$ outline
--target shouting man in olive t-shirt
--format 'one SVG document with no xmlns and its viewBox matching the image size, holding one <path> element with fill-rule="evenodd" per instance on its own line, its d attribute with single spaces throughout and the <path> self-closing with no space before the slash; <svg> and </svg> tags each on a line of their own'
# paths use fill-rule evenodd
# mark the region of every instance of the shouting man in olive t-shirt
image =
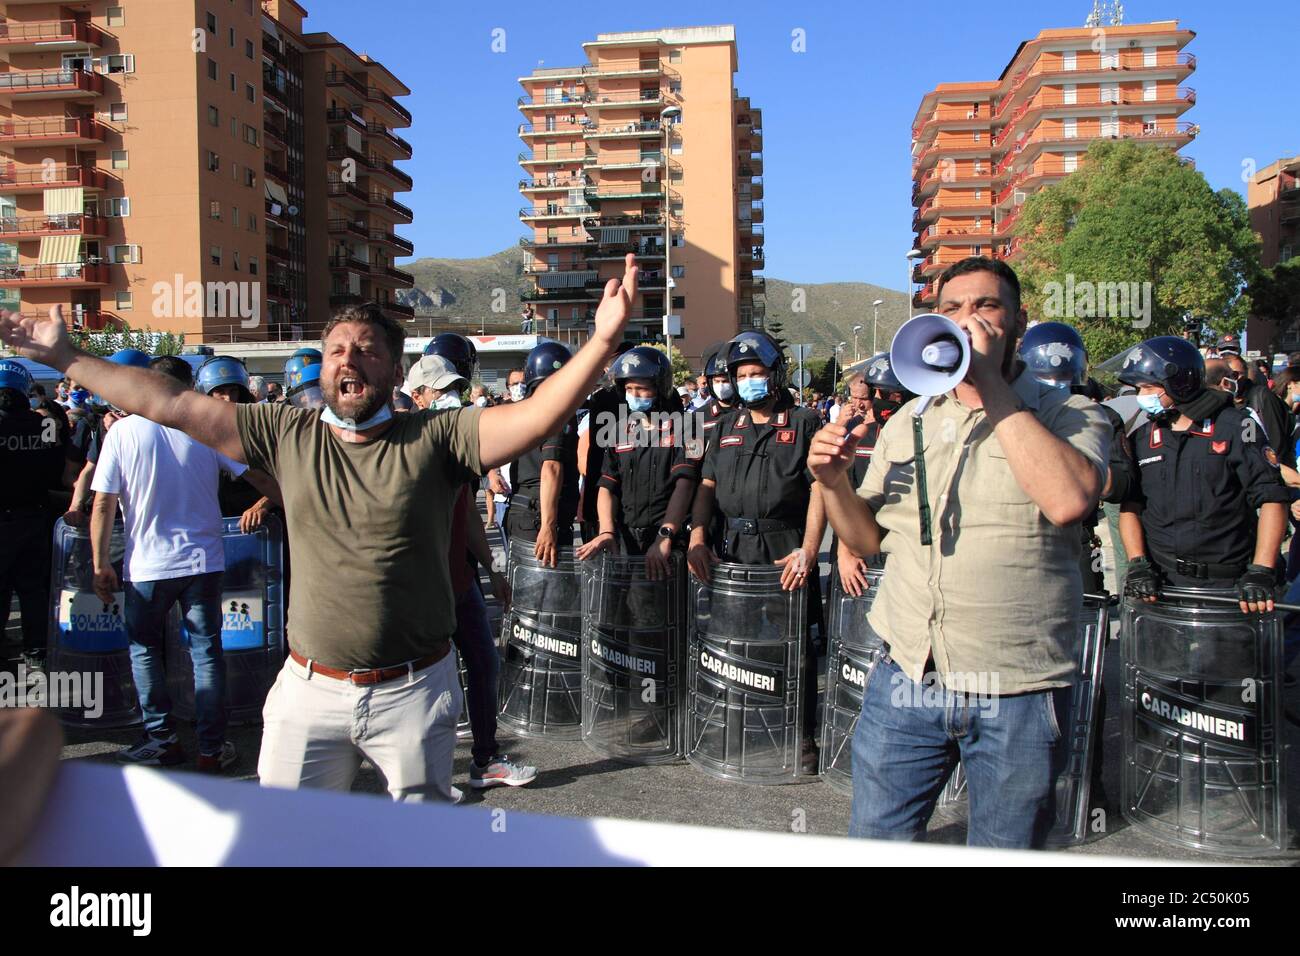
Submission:
<svg viewBox="0 0 1300 956">
<path fill-rule="evenodd" d="M 115 365 L 82 352 L 70 342 L 58 305 L 42 320 L 0 312 L 0 340 L 32 360 L 56 367 L 116 407 L 186 433 L 227 456 L 273 475 L 282 488 L 289 539 L 295 541 L 290 656 L 267 700 L 258 775 L 265 786 L 349 788 L 363 757 L 370 758 L 395 800 L 452 799 L 451 770 L 461 695 L 449 644 L 455 625 L 455 604 L 447 564 L 452 509 L 461 484 L 534 448 L 570 419 L 619 345 L 638 283 L 635 257 L 628 255 L 623 279 L 608 281 L 588 344 L 538 388 L 542 401 L 392 415 L 392 389 L 402 381 L 403 329 L 374 305 L 345 308 L 325 326 L 321 380 L 327 407 L 313 411 L 280 404 L 232 405 L 184 388 L 176 381 L 151 370 Z"/>
</svg>

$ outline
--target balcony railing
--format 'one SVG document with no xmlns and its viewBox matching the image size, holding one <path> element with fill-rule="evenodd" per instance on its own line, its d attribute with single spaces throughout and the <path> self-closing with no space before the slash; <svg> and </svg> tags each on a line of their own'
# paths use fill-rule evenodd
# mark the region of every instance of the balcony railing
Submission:
<svg viewBox="0 0 1300 956">
<path fill-rule="evenodd" d="M 583 220 L 583 226 L 589 229 L 623 226 L 662 226 L 665 220 L 661 213 L 644 213 L 646 214 L 622 215 L 610 215 L 593 217 Z"/>
<path fill-rule="evenodd" d="M 0 285 L 13 286 L 17 285 L 74 283 L 79 284 L 106 284 L 108 280 L 108 267 L 103 264 L 77 263 L 59 263 L 53 264 L 6 265 L 0 267 Z"/>
<path fill-rule="evenodd" d="M 390 177 L 404 186 L 408 190 L 413 188 L 413 181 L 412 177 L 389 162 L 376 155 L 371 154 L 366 159 L 366 165 L 370 170 Z"/>
<path fill-rule="evenodd" d="M 288 261 L 291 257 L 290 249 L 284 246 L 280 246 L 268 243 L 266 247 L 266 252 L 268 256 Z"/>
<path fill-rule="evenodd" d="M 366 124 L 366 130 L 369 135 L 381 137 L 404 152 L 409 159 L 414 149 L 408 141 L 394 133 L 384 124 L 373 122 Z"/>
<path fill-rule="evenodd" d="M 57 117 L 59 118 L 23 119 L 8 118 L 0 121 L 0 141 L 78 139 L 102 142 L 105 136 L 106 129 L 92 117 Z"/>
<path fill-rule="evenodd" d="M 1114 50 L 1107 52 L 1076 54 L 1072 61 L 1064 59 L 1049 61 L 1040 58 L 1030 71 L 1030 75 L 1108 71 L 1131 71 L 1149 69 L 1185 68 L 1191 72 L 1196 66 L 1196 57 L 1189 53 L 1160 50 L 1152 57 L 1142 50 Z"/>
<path fill-rule="evenodd" d="M 386 244 L 400 250 L 405 256 L 413 255 L 414 249 L 413 243 L 393 233 L 383 230 L 372 229 L 369 233 L 369 241 Z"/>
<path fill-rule="evenodd" d="M 371 233 L 365 223 L 337 217 L 328 220 L 327 229 L 330 234 L 348 234 L 367 241 Z"/>
<path fill-rule="evenodd" d="M 371 191 L 369 198 L 369 204 L 384 207 L 396 213 L 400 216 L 409 220 L 413 219 L 413 211 L 407 206 L 382 193 Z"/>
<path fill-rule="evenodd" d="M 538 275 L 569 272 L 589 272 L 593 271 L 591 266 L 585 262 L 571 263 L 558 263 L 553 265 L 546 263 L 538 263 L 534 262 L 524 266 L 523 273 L 527 275 Z"/>
<path fill-rule="evenodd" d="M 569 217 L 586 215 L 594 211 L 590 205 L 583 204 L 577 205 L 557 205 L 538 207 L 524 207 L 519 210 L 520 219 L 552 217 Z"/>
<path fill-rule="evenodd" d="M 267 34 L 263 32 L 262 41 L 262 46 L 264 53 L 268 55 L 277 62 L 282 62 L 284 57 L 279 45 L 277 41 Z"/>
<path fill-rule="evenodd" d="M 325 80 L 327 86 L 343 86 L 352 90 L 362 98 L 366 98 L 368 94 L 367 85 L 344 71 L 335 69 L 326 71 Z"/>
<path fill-rule="evenodd" d="M 102 46 L 105 36 L 101 30 L 89 23 L 75 20 L 23 21 L 0 22 L 0 49 L 20 45 L 36 45 L 52 47 L 60 43 L 73 43 L 83 45 Z"/>
<path fill-rule="evenodd" d="M 592 124 L 583 129 L 584 136 L 610 136 L 623 134 L 636 135 L 646 133 L 661 133 L 662 126 L 660 122 L 656 121 L 643 121 L 605 125 Z"/>
<path fill-rule="evenodd" d="M 0 165 L 0 188 L 32 186 L 47 188 L 74 185 L 80 185 L 86 188 L 103 188 L 107 178 L 103 172 L 94 168 L 63 164 L 18 169 L 11 163 Z"/>
<path fill-rule="evenodd" d="M 0 92 L 6 91 L 20 95 L 26 93 L 67 89 L 98 94 L 103 92 L 104 85 L 103 76 L 99 73 L 77 70 L 12 70 L 0 74 Z"/>
<path fill-rule="evenodd" d="M 576 176 L 567 178 L 549 180 L 525 179 L 519 181 L 520 190 L 539 189 L 561 189 L 584 188 L 590 185 L 586 177 Z"/>
<path fill-rule="evenodd" d="M 414 285 L 415 279 L 413 274 L 404 270 L 391 266 L 382 266 L 377 269 L 372 267 L 372 274 L 379 274 L 405 285 L 410 286 Z"/>
<path fill-rule="evenodd" d="M 102 218 L 79 214 L 55 214 L 21 217 L 0 217 L 0 237 L 13 239 L 28 237 L 35 238 L 42 235 L 75 234 L 101 236 L 106 234 L 106 222 Z"/>
<path fill-rule="evenodd" d="M 385 311 L 390 312 L 408 319 L 415 317 L 415 310 L 413 306 L 406 305 L 393 301 L 385 301 L 379 303 L 380 307 Z"/>
<path fill-rule="evenodd" d="M 412 114 L 392 97 L 375 87 L 368 87 L 366 94 L 367 98 L 370 102 L 382 104 L 404 119 L 409 124 L 412 120 Z"/>
<path fill-rule="evenodd" d="M 337 270 L 348 270 L 366 274 L 369 274 L 372 268 L 372 263 L 347 255 L 331 255 L 328 260 L 329 268 Z"/>
<path fill-rule="evenodd" d="M 360 202 L 366 203 L 370 201 L 369 194 L 354 183 L 335 180 L 327 181 L 327 195 L 334 198 L 350 197 Z"/>
<path fill-rule="evenodd" d="M 349 122 L 362 130 L 367 130 L 368 128 L 364 118 L 350 110 L 338 107 L 331 107 L 326 109 L 326 119 L 327 123 Z"/>
<path fill-rule="evenodd" d="M 604 184 L 597 186 L 589 186 L 584 189 L 584 196 L 590 201 L 598 201 L 608 199 L 635 198 L 661 198 L 665 192 L 664 185 L 658 181 L 637 180 L 633 182 L 623 183 Z"/>
</svg>

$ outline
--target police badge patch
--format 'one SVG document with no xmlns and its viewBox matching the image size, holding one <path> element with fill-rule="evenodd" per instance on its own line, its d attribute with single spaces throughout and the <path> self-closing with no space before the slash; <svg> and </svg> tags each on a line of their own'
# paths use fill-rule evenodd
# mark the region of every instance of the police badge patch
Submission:
<svg viewBox="0 0 1300 956">
<path fill-rule="evenodd" d="M 1264 456 L 1270 465 L 1276 468 L 1280 467 L 1280 463 L 1276 453 L 1270 446 L 1266 445 L 1262 447 Z"/>
</svg>

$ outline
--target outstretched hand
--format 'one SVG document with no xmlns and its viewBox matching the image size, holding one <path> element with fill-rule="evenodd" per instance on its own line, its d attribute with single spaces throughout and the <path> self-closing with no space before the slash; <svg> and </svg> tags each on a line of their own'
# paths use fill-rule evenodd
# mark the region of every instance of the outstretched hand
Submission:
<svg viewBox="0 0 1300 956">
<path fill-rule="evenodd" d="M 624 327 L 632 311 L 632 307 L 636 297 L 639 271 L 634 254 L 629 253 L 625 259 L 625 271 L 621 280 L 612 278 L 606 284 L 602 298 L 597 308 L 594 321 L 595 327 L 595 335 L 614 345 L 622 341 Z"/>
<path fill-rule="evenodd" d="M 53 305 L 46 318 L 23 317 L 18 313 L 0 310 L 0 341 L 24 357 L 64 371 L 71 358 L 72 348 L 64 321 L 60 305 Z"/>
</svg>

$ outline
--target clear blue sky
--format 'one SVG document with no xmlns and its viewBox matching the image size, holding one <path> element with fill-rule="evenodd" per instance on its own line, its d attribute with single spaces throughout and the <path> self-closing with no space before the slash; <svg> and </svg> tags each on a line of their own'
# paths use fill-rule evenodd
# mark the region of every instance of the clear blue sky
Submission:
<svg viewBox="0 0 1300 956">
<path fill-rule="evenodd" d="M 525 232 L 516 217 L 519 206 L 518 78 L 539 65 L 550 67 L 586 62 L 579 44 L 601 32 L 734 23 L 738 42 L 737 87 L 764 111 L 766 275 L 801 282 L 862 280 L 901 290 L 910 241 L 910 125 L 922 94 L 938 82 L 995 79 L 1021 41 L 1043 29 L 1082 25 L 1092 0 L 981 3 L 929 0 L 924 3 L 734 3 L 624 4 L 578 0 L 550 4 L 420 2 L 416 0 L 302 0 L 310 12 L 307 29 L 329 31 L 355 49 L 380 59 L 411 87 L 413 160 L 406 164 L 417 188 L 401 198 L 416 212 L 415 223 L 401 231 L 416 244 L 417 257 L 473 257 L 501 251 Z M 1300 152 L 1300 125 L 1292 79 L 1300 49 L 1300 24 L 1293 5 L 1190 0 L 1132 0 L 1124 5 L 1127 24 L 1175 18 L 1198 34 L 1186 50 L 1197 56 L 1197 68 L 1187 82 L 1197 90 L 1198 102 L 1184 117 L 1201 125 L 1201 135 L 1185 150 L 1214 187 L 1244 190 L 1242 163 L 1252 158 L 1259 167 Z M 807 52 L 791 52 L 791 32 L 805 30 Z M 505 29 L 506 52 L 491 50 L 493 29 Z"/>
</svg>

